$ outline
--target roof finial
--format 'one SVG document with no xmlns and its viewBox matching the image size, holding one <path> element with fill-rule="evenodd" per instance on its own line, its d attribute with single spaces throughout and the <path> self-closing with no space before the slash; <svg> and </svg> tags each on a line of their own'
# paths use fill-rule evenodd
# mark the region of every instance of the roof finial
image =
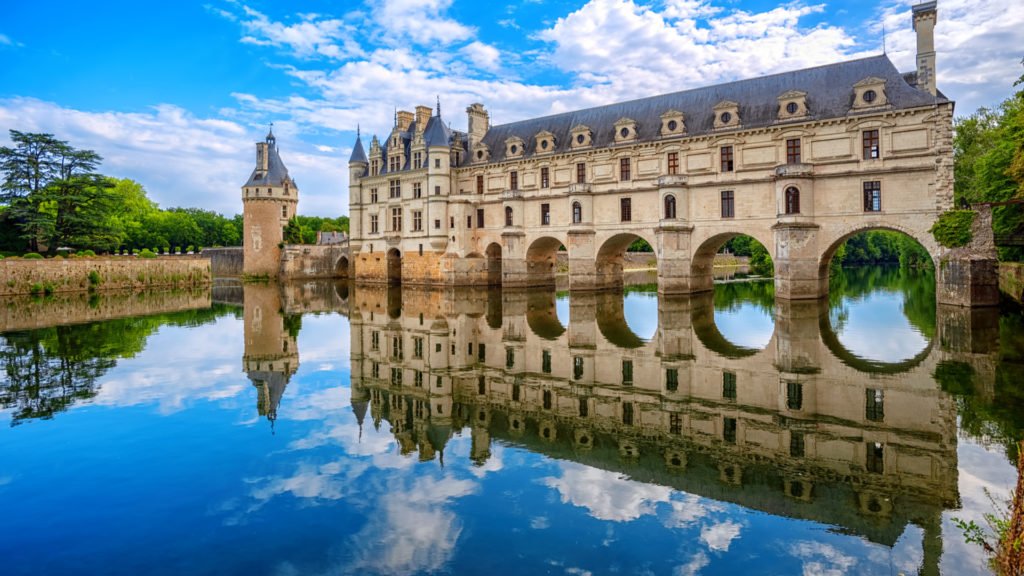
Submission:
<svg viewBox="0 0 1024 576">
<path fill-rule="evenodd" d="M 436 113 L 439 118 L 441 117 L 441 108 L 439 96 L 438 94 L 437 96 Z"/>
<path fill-rule="evenodd" d="M 886 48 L 886 32 L 884 19 L 883 18 L 882 27 L 882 35 L 883 51 L 883 55 L 887 53 Z"/>
<path fill-rule="evenodd" d="M 361 136 L 361 133 L 360 124 L 357 123 L 357 138 L 358 140 Z"/>
</svg>

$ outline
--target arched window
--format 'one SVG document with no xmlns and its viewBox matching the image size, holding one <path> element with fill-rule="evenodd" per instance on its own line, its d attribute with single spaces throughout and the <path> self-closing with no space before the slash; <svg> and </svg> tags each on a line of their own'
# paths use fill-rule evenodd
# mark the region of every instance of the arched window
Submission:
<svg viewBox="0 0 1024 576">
<path fill-rule="evenodd" d="M 798 189 L 794 187 L 788 187 L 785 191 L 785 214 L 800 214 L 800 194 Z"/>
<path fill-rule="evenodd" d="M 510 207 L 505 207 L 505 226 L 513 226 L 513 209 Z"/>
<path fill-rule="evenodd" d="M 575 225 L 582 222 L 582 205 L 578 202 L 573 202 L 572 207 L 572 221 Z"/>
<path fill-rule="evenodd" d="M 676 200 L 674 195 L 666 195 L 664 199 L 664 219 L 676 219 Z"/>
</svg>

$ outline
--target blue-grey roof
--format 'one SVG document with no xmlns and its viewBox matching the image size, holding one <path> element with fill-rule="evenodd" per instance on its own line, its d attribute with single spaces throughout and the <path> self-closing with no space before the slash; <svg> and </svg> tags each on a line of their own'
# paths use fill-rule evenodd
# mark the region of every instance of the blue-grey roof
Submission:
<svg viewBox="0 0 1024 576">
<path fill-rule="evenodd" d="M 426 147 L 441 146 L 450 146 L 452 133 L 439 116 L 434 116 L 428 121 L 424 136 L 424 140 Z"/>
<path fill-rule="evenodd" d="M 369 163 L 361 140 L 361 135 L 357 134 L 357 139 L 354 145 L 352 153 L 349 160 L 349 163 L 357 162 L 362 163 Z"/>
<path fill-rule="evenodd" d="M 268 172 L 261 174 L 258 166 L 253 171 L 250 177 L 244 186 L 283 186 L 284 182 L 289 179 L 288 171 L 280 157 L 276 146 L 268 142 Z M 259 173 L 260 177 L 256 177 Z"/>
<path fill-rule="evenodd" d="M 941 94 L 936 97 L 909 84 L 885 54 L 856 60 L 721 84 L 490 127 L 482 142 L 490 148 L 492 163 L 505 160 L 505 140 L 511 137 L 519 137 L 524 141 L 526 158 L 534 153 L 536 134 L 544 130 L 552 132 L 556 140 L 555 152 L 569 150 L 571 128 L 583 124 L 592 130 L 592 145 L 597 148 L 614 145 L 614 123 L 621 118 L 629 118 L 637 122 L 637 139 L 631 142 L 660 140 L 661 115 L 672 109 L 684 113 L 687 137 L 714 132 L 714 106 L 726 100 L 739 104 L 740 130 L 778 124 L 778 97 L 789 91 L 805 92 L 809 116 L 796 121 L 816 120 L 848 116 L 851 110 L 854 93 L 853 85 L 869 76 L 886 80 L 885 91 L 891 108 L 900 109 L 931 105 L 946 100 Z"/>
</svg>

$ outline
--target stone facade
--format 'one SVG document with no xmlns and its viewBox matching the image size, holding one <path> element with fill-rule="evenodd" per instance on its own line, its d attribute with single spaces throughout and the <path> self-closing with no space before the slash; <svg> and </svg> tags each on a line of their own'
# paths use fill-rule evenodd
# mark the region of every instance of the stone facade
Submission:
<svg viewBox="0 0 1024 576">
<path fill-rule="evenodd" d="M 385 139 L 372 138 L 368 155 L 358 137 L 350 163 L 351 247 L 357 280 L 453 285 L 495 283 L 508 287 L 553 286 L 557 251 L 567 249 L 571 290 L 621 287 L 624 252 L 635 239 L 647 240 L 657 259 L 659 290 L 664 293 L 693 293 L 711 289 L 712 259 L 724 243 L 737 235 L 748 234 L 764 245 L 776 263 L 776 294 L 783 299 L 815 299 L 827 293 L 829 263 L 837 248 L 852 235 L 872 229 L 896 230 L 914 237 L 938 261 L 945 253 L 928 231 L 938 214 L 952 207 L 952 103 L 935 89 L 933 35 L 935 3 L 914 7 L 914 23 L 922 53 L 916 73 L 900 74 L 885 55 L 491 127 L 484 105 L 467 107 L 467 132 L 454 131 L 428 107 L 397 113 L 394 129 Z M 441 271 L 403 263 L 412 253 L 440 255 Z M 388 268 L 381 252 L 404 264 Z"/>
<path fill-rule="evenodd" d="M 14 259 L 0 260 L 0 297 L 46 291 L 53 293 L 119 290 L 138 290 L 157 287 L 180 288 L 208 285 L 211 281 L 210 259 L 191 256 L 162 256 L 157 258 L 147 259 L 136 257 L 102 257 L 34 260 Z"/>
</svg>

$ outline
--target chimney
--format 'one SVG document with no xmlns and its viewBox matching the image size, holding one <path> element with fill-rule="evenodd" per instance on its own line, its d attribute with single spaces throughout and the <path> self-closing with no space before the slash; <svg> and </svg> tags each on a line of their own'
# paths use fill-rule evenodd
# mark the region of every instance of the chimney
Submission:
<svg viewBox="0 0 1024 576">
<path fill-rule="evenodd" d="M 269 144 L 266 142 L 257 142 L 257 169 L 265 173 L 268 171 L 269 161 Z"/>
<path fill-rule="evenodd" d="M 407 131 L 413 121 L 414 116 L 412 112 L 404 111 L 398 111 L 396 115 L 397 125 L 400 131 Z"/>
<path fill-rule="evenodd" d="M 468 117 L 468 130 L 469 148 L 471 152 L 486 134 L 489 128 L 489 116 L 483 105 L 479 103 L 473 103 L 466 110 Z"/>
<path fill-rule="evenodd" d="M 935 0 L 919 4 L 912 7 L 913 26 L 917 36 L 917 87 L 935 96 L 937 92 L 936 85 L 936 57 L 934 45 L 934 30 L 937 19 L 937 2 Z"/>
<path fill-rule="evenodd" d="M 432 108 L 428 106 L 416 106 L 416 122 L 417 132 L 422 133 L 425 129 L 432 115 Z"/>
</svg>

